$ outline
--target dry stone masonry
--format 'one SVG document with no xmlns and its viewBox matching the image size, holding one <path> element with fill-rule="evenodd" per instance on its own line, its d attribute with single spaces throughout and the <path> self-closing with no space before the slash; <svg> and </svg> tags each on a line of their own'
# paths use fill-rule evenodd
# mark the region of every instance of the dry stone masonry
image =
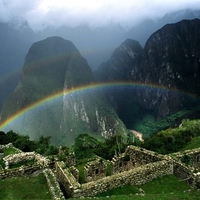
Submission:
<svg viewBox="0 0 200 200">
<path fill-rule="evenodd" d="M 160 177 L 171 174 L 173 174 L 181 179 L 179 180 L 185 181 L 192 187 L 196 189 L 200 188 L 200 148 L 183 152 L 174 153 L 167 156 L 161 155 L 151 151 L 133 146 L 127 146 L 125 153 L 119 155 L 114 157 L 111 162 L 111 176 L 106 176 L 107 166 L 105 161 L 100 158 L 87 163 L 85 167 L 85 179 L 86 183 L 82 184 L 78 183 L 79 177 L 79 171 L 73 166 L 67 167 L 69 163 L 59 162 L 55 162 L 55 170 L 56 178 L 50 167 L 50 161 L 46 158 L 33 152 L 20 153 L 4 157 L 3 159 L 7 169 L 0 171 L 0 179 L 21 176 L 30 175 L 38 170 L 45 169 L 44 173 L 52 195 L 53 199 L 64 199 L 58 183 L 59 183 L 62 188 L 66 198 L 92 197 L 103 192 L 128 185 L 141 185 L 154 179 Z M 24 161 L 25 160 L 31 160 L 33 159 L 37 162 L 31 166 L 24 166 L 14 169 L 9 169 L 9 166 L 15 163 Z M 73 160 L 72 164 L 76 163 L 73 156 L 68 160 Z M 4 146 L 0 145 L 0 149 L 6 148 Z M 6 147 L 11 148 L 10 144 L 6 146 Z"/>
<path fill-rule="evenodd" d="M 85 176 L 85 180 L 86 182 L 95 181 L 102 178 L 106 176 L 106 172 L 107 166 L 105 162 L 104 163 L 103 159 L 97 159 L 97 160 L 89 162 L 84 168 Z"/>
<path fill-rule="evenodd" d="M 137 147 L 133 146 L 128 146 L 125 153 L 114 157 L 111 162 L 111 176 L 106 176 L 106 163 L 100 165 L 100 160 L 98 160 L 88 163 L 85 168 L 85 175 L 86 183 L 82 184 L 78 183 L 78 179 L 73 176 L 69 169 L 65 168 L 65 164 L 57 162 L 56 164 L 57 178 L 59 182 L 63 187 L 68 197 L 78 198 L 83 197 L 92 197 L 100 193 L 120 187 L 128 185 L 141 185 L 154 179 L 160 177 L 171 174 L 173 174 L 180 178 L 182 181 L 186 181 L 188 184 L 194 188 L 200 188 L 200 173 L 194 170 L 199 168 L 198 156 L 200 149 L 192 151 L 172 155 L 168 156 L 161 155 L 151 151 Z M 196 160 L 196 162 L 191 162 L 194 167 L 190 167 L 186 165 L 180 161 L 184 154 L 191 156 L 191 160 Z M 98 178 L 97 175 L 101 171 L 101 177 Z"/>
<path fill-rule="evenodd" d="M 12 143 L 9 143 L 5 145 L 0 145 L 0 151 L 2 151 L 9 148 L 12 148 L 16 150 L 16 152 L 20 153 L 23 152 L 19 149 L 15 147 L 14 147 Z"/>
<path fill-rule="evenodd" d="M 45 167 L 47 167 L 48 166 L 50 161 L 44 157 L 39 154 L 37 154 L 34 152 L 29 152 L 23 153 L 24 152 L 16 154 L 9 155 L 3 158 L 5 165 L 5 169 L 9 169 L 9 166 L 13 164 L 19 163 L 25 161 L 35 160 L 39 164 Z"/>
</svg>

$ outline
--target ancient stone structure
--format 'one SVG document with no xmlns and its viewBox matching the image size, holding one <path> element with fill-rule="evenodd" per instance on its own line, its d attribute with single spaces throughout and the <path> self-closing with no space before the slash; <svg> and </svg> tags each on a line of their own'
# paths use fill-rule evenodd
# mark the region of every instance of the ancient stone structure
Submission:
<svg viewBox="0 0 200 200">
<path fill-rule="evenodd" d="M 56 169 L 57 171 L 57 178 L 59 182 L 63 187 L 68 195 L 68 197 L 72 197 L 77 198 L 84 196 L 85 197 L 91 197 L 103 192 L 120 187 L 122 187 L 126 185 L 140 185 L 150 181 L 158 177 L 165 176 L 163 175 L 173 174 L 173 163 L 174 162 L 165 160 L 163 161 L 159 161 L 152 164 L 152 163 L 127 171 L 125 171 L 121 173 L 115 174 L 111 176 L 105 177 L 96 181 L 94 181 L 82 184 L 79 184 L 69 171 L 67 169 L 63 169 L 63 164 L 65 163 L 56 163 L 57 167 Z"/>
<path fill-rule="evenodd" d="M 76 167 L 72 166 L 70 167 L 69 168 L 70 171 L 77 181 L 79 181 L 79 171 Z"/>
<path fill-rule="evenodd" d="M 187 151 L 174 153 L 173 152 L 172 156 L 177 158 L 179 161 L 186 162 L 186 164 L 190 165 L 190 166 L 195 168 L 200 171 L 200 148 L 196 148 L 198 149 L 189 150 L 185 150 Z"/>
<path fill-rule="evenodd" d="M 112 159 L 111 164 L 112 174 L 118 173 L 129 170 L 134 168 L 139 167 L 146 164 L 155 162 L 160 161 L 164 159 L 164 157 L 160 155 L 159 156 L 154 152 L 143 149 L 138 147 L 132 146 L 128 146 L 126 149 L 125 153 L 121 154 L 118 156 L 116 156 Z"/>
<path fill-rule="evenodd" d="M 15 147 L 14 147 L 12 143 L 9 143 L 5 145 L 0 145 L 0 151 L 2 151 L 9 148 L 12 148 L 16 150 L 16 152 L 20 153 L 23 152 L 19 149 Z"/>
<path fill-rule="evenodd" d="M 39 164 L 44 167 L 47 167 L 49 165 L 50 161 L 44 157 L 39 154 L 38 154 L 34 152 L 25 152 L 27 153 L 23 153 L 13 154 L 9 155 L 3 158 L 5 165 L 5 169 L 9 169 L 9 166 L 13 164 L 19 163 L 25 161 L 35 160 Z"/>
<path fill-rule="evenodd" d="M 0 153 L 0 158 L 1 160 L 4 156 L 4 153 Z"/>
<path fill-rule="evenodd" d="M 168 156 L 161 155 L 154 152 L 143 149 L 138 147 L 132 146 L 128 146 L 125 153 L 114 157 L 111 162 L 111 166 L 112 176 L 104 177 L 100 179 L 90 178 L 91 182 L 80 184 L 70 171 L 70 170 L 66 168 L 64 163 L 56 163 L 57 177 L 58 180 L 65 190 L 68 197 L 72 197 L 76 198 L 83 197 L 91 197 L 103 192 L 120 187 L 127 185 L 140 185 L 150 181 L 156 178 L 161 177 L 165 175 L 173 174 L 178 177 L 183 181 L 185 181 L 194 188 L 200 188 L 200 172 L 198 172 L 194 166 L 198 168 L 198 157 L 200 149 L 192 151 L 184 152 L 183 154 L 179 153 Z M 95 173 L 95 169 L 98 169 L 98 164 L 94 162 L 89 164 L 86 168 L 88 171 L 86 171 L 86 178 L 92 176 L 90 175 Z M 191 164 L 194 165 L 190 167 L 181 162 L 181 158 L 186 154 L 191 157 Z M 91 170 L 89 173 L 89 168 Z"/>
<path fill-rule="evenodd" d="M 103 192 L 128 185 L 140 185 L 153 180 L 154 179 L 166 175 L 173 174 L 178 177 L 181 181 L 185 181 L 195 189 L 200 188 L 200 171 L 199 173 L 200 165 L 199 159 L 200 153 L 200 148 L 183 152 L 174 153 L 167 156 L 157 154 L 157 153 L 133 146 L 128 146 L 125 153 L 114 157 L 111 162 L 111 176 L 106 176 L 106 163 L 101 159 L 89 162 L 85 167 L 85 177 L 86 183 L 82 184 L 78 183 L 79 177 L 79 171 L 73 166 L 69 167 L 63 162 L 55 162 L 56 174 L 56 179 L 53 173 L 49 168 L 49 161 L 44 157 L 33 152 L 21 153 L 4 157 L 4 160 L 7 166 L 13 163 L 20 162 L 27 159 L 34 159 L 38 161 L 32 166 L 25 166 L 15 169 L 9 169 L 0 171 L 0 179 L 12 177 L 23 176 L 29 175 L 38 170 L 44 169 L 45 167 L 44 173 L 52 195 L 53 199 L 64 199 L 57 182 L 57 180 L 63 189 L 66 198 L 71 197 L 77 198 L 82 197 L 92 197 Z"/>
<path fill-rule="evenodd" d="M 75 166 L 76 165 L 76 161 L 74 152 L 70 152 L 68 156 L 66 156 L 66 161 L 65 161 L 68 166 Z"/>
<path fill-rule="evenodd" d="M 10 178 L 17 177 L 28 176 L 34 173 L 34 172 L 42 169 L 41 165 L 35 164 L 31 166 L 22 166 L 19 168 L 9 169 L 0 171 L 0 179 Z"/>
<path fill-rule="evenodd" d="M 111 174 L 114 174 L 129 170 L 133 167 L 134 167 L 134 165 L 132 161 L 130 160 L 130 156 L 124 153 L 117 156 L 114 156 L 111 162 Z"/>
<path fill-rule="evenodd" d="M 49 185 L 50 192 L 53 198 L 54 199 L 59 200 L 63 200 L 65 199 L 61 190 L 54 174 L 51 169 L 46 169 L 42 171 L 44 172 L 43 173 L 45 176 L 47 181 L 48 187 Z"/>
<path fill-rule="evenodd" d="M 97 159 L 97 160 L 89 162 L 87 164 L 84 168 L 85 180 L 86 182 L 95 181 L 102 178 L 106 176 L 106 172 L 107 166 L 105 162 L 104 163 L 103 159 Z"/>
<path fill-rule="evenodd" d="M 74 197 L 75 189 L 76 191 L 79 187 L 80 189 L 80 185 L 73 175 L 71 174 L 68 168 L 65 168 L 65 165 L 63 161 L 61 162 L 57 162 L 55 163 L 56 171 L 56 177 L 60 185 L 64 188 L 65 192 L 65 196 L 68 197 Z"/>
</svg>

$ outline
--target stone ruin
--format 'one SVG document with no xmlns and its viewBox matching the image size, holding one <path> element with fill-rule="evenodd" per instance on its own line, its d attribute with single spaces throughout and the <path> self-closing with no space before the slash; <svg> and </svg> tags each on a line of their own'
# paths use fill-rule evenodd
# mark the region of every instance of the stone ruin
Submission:
<svg viewBox="0 0 200 200">
<path fill-rule="evenodd" d="M 13 154 L 9 155 L 3 158 L 5 165 L 5 169 L 9 169 L 10 165 L 11 165 L 25 161 L 35 160 L 38 164 L 44 167 L 48 167 L 50 162 L 50 160 L 42 156 L 41 155 L 34 152 L 21 152 L 23 153 Z"/>
<path fill-rule="evenodd" d="M 126 149 L 125 153 L 123 153 L 117 156 L 114 156 L 111 162 L 111 174 L 121 173 L 121 172 L 125 171 L 145 165 L 149 163 L 158 162 L 156 161 L 160 161 L 164 158 L 162 158 L 154 153 L 154 152 L 148 150 L 133 146 L 128 146 Z"/>
<path fill-rule="evenodd" d="M 87 164 L 84 168 L 85 180 L 86 182 L 95 181 L 102 178 L 106 176 L 106 172 L 107 166 L 105 162 L 104 163 L 103 159 L 97 159 L 97 160 L 89 162 Z"/>
<path fill-rule="evenodd" d="M 65 158 L 65 162 L 67 166 L 74 166 L 76 165 L 76 161 L 74 152 L 70 152 L 68 147 L 66 146 L 61 146 L 59 147 L 59 151 L 58 155 L 60 156 L 64 156 Z"/>
<path fill-rule="evenodd" d="M 71 173 L 75 178 L 78 182 L 79 180 L 79 171 L 76 167 L 72 166 L 70 167 L 69 168 L 69 169 Z"/>
<path fill-rule="evenodd" d="M 114 174 L 129 170 L 130 169 L 133 167 L 134 167 L 134 165 L 132 161 L 130 160 L 130 156 L 125 154 L 124 152 L 123 154 L 116 156 L 114 156 L 111 162 L 111 174 Z"/>
<path fill-rule="evenodd" d="M 196 149 L 190 150 L 187 150 L 183 152 L 179 152 L 171 154 L 172 156 L 177 158 L 178 160 L 182 162 L 186 162 L 185 158 L 186 160 L 187 158 L 187 162 L 186 164 L 190 166 L 195 168 L 198 171 L 200 171 L 200 148 Z"/>
</svg>

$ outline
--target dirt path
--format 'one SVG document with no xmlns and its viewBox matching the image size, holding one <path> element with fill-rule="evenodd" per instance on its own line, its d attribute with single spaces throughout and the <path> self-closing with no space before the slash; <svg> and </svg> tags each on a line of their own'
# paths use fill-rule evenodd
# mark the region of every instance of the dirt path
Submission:
<svg viewBox="0 0 200 200">
<path fill-rule="evenodd" d="M 130 130 L 134 135 L 135 136 L 141 141 L 143 142 L 144 141 L 143 138 L 143 134 L 139 132 L 134 130 Z"/>
</svg>

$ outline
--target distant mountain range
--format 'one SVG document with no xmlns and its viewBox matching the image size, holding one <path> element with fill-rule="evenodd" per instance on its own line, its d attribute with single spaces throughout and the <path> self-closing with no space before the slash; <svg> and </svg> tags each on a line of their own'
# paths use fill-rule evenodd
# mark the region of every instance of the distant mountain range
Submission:
<svg viewBox="0 0 200 200">
<path fill-rule="evenodd" d="M 145 130 L 147 135 L 162 128 L 166 128 L 172 125 L 177 125 L 183 117 L 198 118 L 199 95 L 200 57 L 199 47 L 200 41 L 200 23 L 198 19 L 186 20 L 173 24 L 167 25 L 153 33 L 154 29 L 169 21 L 175 22 L 180 19 L 199 17 L 199 11 L 182 11 L 178 13 L 168 14 L 156 22 L 146 21 L 128 32 L 124 31 L 121 27 L 112 27 L 93 30 L 83 27 L 71 29 L 64 27 L 56 30 L 50 27 L 42 32 L 34 33 L 29 27 L 27 23 L 21 24 L 20 31 L 7 24 L 1 24 L 0 40 L 2 44 L 0 57 L 1 63 L 0 69 L 1 75 L 0 92 L 1 90 L 0 104 L 4 103 L 1 112 L 1 122 L 35 102 L 50 97 L 56 93 L 63 92 L 67 89 L 71 91 L 76 88 L 95 84 L 94 78 L 98 82 L 118 83 L 123 82 L 125 87 L 111 87 L 105 90 L 101 90 L 75 95 L 67 95 L 62 98 L 57 97 L 48 103 L 41 106 L 30 118 L 26 115 L 21 118 L 21 122 L 10 127 L 24 134 L 28 134 L 34 138 L 42 135 L 51 136 L 54 143 L 59 144 L 66 142 L 70 145 L 76 136 L 83 131 L 107 137 L 113 134 L 127 132 L 121 120 L 126 124 L 127 128 L 144 132 L 143 126 L 150 127 Z M 59 37 L 44 38 L 53 34 L 68 37 L 75 40 L 75 44 Z M 119 47 L 115 48 L 120 41 L 126 40 Z M 93 73 L 84 56 L 93 67 Z M 153 130 L 152 124 L 161 124 Z M 27 51 L 28 52 L 23 65 L 23 60 Z M 31 46 L 32 42 L 40 40 Z M 101 63 L 98 69 L 96 63 Z M 58 98 L 60 103 L 54 103 Z M 140 39 L 139 41 L 126 38 Z M 81 52 L 77 51 L 76 45 Z M 195 108 L 195 112 L 190 110 Z"/>
<path fill-rule="evenodd" d="M 167 23 L 174 23 L 184 19 L 189 19 L 200 18 L 200 10 L 181 10 L 181 11 L 170 13 L 155 21 L 151 20 L 146 20 L 129 30 L 124 30 L 121 26 L 112 25 L 105 27 L 94 29 L 92 30 L 85 26 L 72 28 L 68 27 L 61 27 L 56 29 L 52 27 L 49 27 L 42 31 L 34 33 L 29 26 L 27 22 L 22 22 L 19 24 L 15 24 L 16 22 L 8 24 L 4 23 L 0 23 L 0 80 L 1 78 L 0 87 L 1 94 L 0 97 L 0 107 L 7 96 L 13 91 L 16 86 L 20 76 L 25 57 L 29 48 L 33 43 L 52 36 L 59 36 L 65 39 L 73 42 L 80 51 L 82 56 L 86 58 L 91 68 L 94 70 L 103 62 L 107 61 L 114 50 L 120 43 L 128 38 L 139 41 L 142 46 L 144 45 L 151 34 L 159 29 Z"/>
<path fill-rule="evenodd" d="M 118 113 L 129 128 L 136 129 L 138 128 L 136 124 L 141 121 L 146 117 L 153 119 L 152 123 L 159 123 L 159 120 L 172 115 L 174 113 L 199 105 L 200 87 L 200 19 L 195 19 L 193 20 L 186 20 L 173 24 L 169 24 L 152 34 L 145 44 L 144 48 L 136 41 L 129 39 L 122 43 L 113 53 L 110 59 L 106 62 L 101 64 L 95 74 L 96 79 L 100 82 L 125 82 L 139 87 L 137 88 L 126 90 L 127 85 L 117 90 L 113 89 L 105 94 Z M 190 117 L 183 111 L 184 115 L 178 117 Z M 169 122 L 166 126 L 172 125 Z M 193 113 L 193 117 L 198 115 Z"/>
</svg>

